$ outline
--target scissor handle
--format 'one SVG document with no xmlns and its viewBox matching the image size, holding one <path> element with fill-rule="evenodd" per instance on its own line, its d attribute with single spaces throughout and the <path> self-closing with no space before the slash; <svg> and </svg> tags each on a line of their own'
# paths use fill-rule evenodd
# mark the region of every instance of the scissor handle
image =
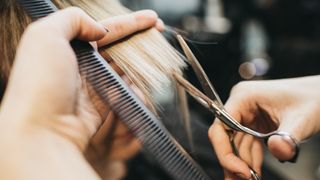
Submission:
<svg viewBox="0 0 320 180">
<path fill-rule="evenodd" d="M 215 114 L 217 118 L 221 120 L 224 123 L 230 128 L 233 130 L 243 132 L 247 134 L 249 134 L 255 137 L 263 139 L 266 146 L 268 146 L 268 141 L 271 136 L 276 135 L 281 136 L 284 140 L 295 148 L 295 154 L 290 160 L 286 160 L 289 162 L 294 163 L 296 162 L 299 155 L 300 150 L 298 141 L 291 135 L 289 133 L 278 131 L 273 131 L 269 133 L 261 133 L 244 126 L 237 121 L 228 113 L 224 110 L 223 110 L 216 108 L 214 103 L 212 103 L 213 109 L 215 110 L 212 110 Z M 281 162 L 285 162 L 286 161 L 282 161 L 278 160 Z"/>
<path fill-rule="evenodd" d="M 233 130 L 243 132 L 251 135 L 258 138 L 267 139 L 271 136 L 276 134 L 277 132 L 278 131 L 273 131 L 269 133 L 261 133 L 244 126 L 241 124 L 230 115 L 224 109 L 220 109 L 213 103 L 211 103 L 212 108 L 211 109 L 211 110 L 216 116 L 219 119 L 229 127 Z"/>
</svg>

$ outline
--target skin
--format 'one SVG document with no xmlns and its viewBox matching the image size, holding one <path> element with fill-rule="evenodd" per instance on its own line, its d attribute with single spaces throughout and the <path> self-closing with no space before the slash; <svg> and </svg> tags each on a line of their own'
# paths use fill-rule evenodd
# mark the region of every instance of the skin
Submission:
<svg viewBox="0 0 320 180">
<path fill-rule="evenodd" d="M 67 8 L 31 24 L 24 33 L 21 39 L 9 80 L 8 86 L 1 104 L 0 113 L 0 167 L 2 171 L 0 179 L 98 179 L 102 178 L 94 171 L 94 164 L 88 162 L 84 155 L 90 154 L 87 149 L 89 143 L 98 146 L 105 137 L 105 134 L 97 134 L 99 127 L 110 127 L 108 119 L 115 119 L 110 109 L 101 103 L 92 89 L 82 82 L 78 70 L 76 58 L 68 41 L 76 38 L 91 42 L 94 46 L 99 47 L 105 45 L 141 30 L 155 26 L 161 29 L 164 25 L 157 20 L 157 15 L 152 11 L 142 11 L 127 15 L 111 18 L 101 22 L 96 22 L 81 10 L 77 8 Z M 124 138 L 120 135 L 127 134 L 127 129 L 118 121 L 114 120 L 116 126 L 114 135 L 111 139 L 114 145 L 110 153 L 116 152 L 120 149 L 129 149 L 128 153 L 124 151 L 117 155 L 113 155 L 115 159 L 126 159 L 136 153 L 140 147 L 134 138 L 130 137 Z M 119 72 L 124 78 L 123 73 Z M 104 29 L 108 28 L 109 32 Z"/>
<path fill-rule="evenodd" d="M 241 82 L 233 88 L 229 98 L 225 106 L 228 112 L 237 120 L 244 125 L 261 132 L 269 132 L 275 130 L 288 133 L 299 142 L 304 140 L 320 132 L 320 122 L 318 116 L 320 109 L 320 97 L 319 90 L 320 76 L 311 76 L 306 77 L 287 79 L 263 81 L 255 81 Z M 225 179 L 250 179 L 250 174 L 248 165 L 252 166 L 261 176 L 261 167 L 263 159 L 262 142 L 249 135 L 241 133 L 236 133 L 235 138 L 235 143 L 239 151 L 241 160 L 232 153 L 232 149 L 228 140 L 229 138 L 226 132 L 227 127 L 220 120 L 215 120 L 209 131 L 209 136 L 219 160 L 224 169 L 225 175 Z M 271 136 L 268 142 L 268 148 L 271 153 L 280 160 L 289 160 L 295 155 L 295 148 L 291 140 L 286 140 L 279 136 Z"/>
</svg>

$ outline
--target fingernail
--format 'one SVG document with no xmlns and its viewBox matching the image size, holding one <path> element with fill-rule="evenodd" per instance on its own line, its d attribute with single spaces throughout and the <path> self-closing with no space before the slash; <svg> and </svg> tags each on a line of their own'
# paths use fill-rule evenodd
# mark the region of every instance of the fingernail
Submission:
<svg viewBox="0 0 320 180">
<path fill-rule="evenodd" d="M 99 28 L 101 31 L 102 32 L 105 34 L 110 31 L 108 30 L 107 29 L 104 25 L 101 24 L 101 23 L 97 24 L 99 25 Z"/>
<path fill-rule="evenodd" d="M 159 32 L 160 30 L 160 32 L 164 31 L 165 27 L 164 22 L 160 19 L 158 18 L 156 25 L 155 25 Z"/>
<path fill-rule="evenodd" d="M 285 134 L 281 136 L 282 139 L 288 143 L 291 147 L 292 148 L 291 155 L 290 155 L 292 158 L 288 160 L 284 161 L 279 160 L 281 163 L 286 162 L 288 162 L 295 163 L 299 154 L 299 145 L 297 140 L 293 137 L 288 134 Z"/>
</svg>

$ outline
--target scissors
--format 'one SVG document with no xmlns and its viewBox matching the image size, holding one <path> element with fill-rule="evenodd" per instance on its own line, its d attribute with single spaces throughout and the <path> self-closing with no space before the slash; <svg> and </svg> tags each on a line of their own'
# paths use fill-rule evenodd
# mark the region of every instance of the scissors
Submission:
<svg viewBox="0 0 320 180">
<path fill-rule="evenodd" d="M 296 162 L 299 152 L 299 145 L 297 140 L 289 134 L 285 132 L 275 131 L 268 133 L 261 133 L 244 126 L 232 117 L 226 110 L 220 98 L 214 88 L 208 77 L 195 56 L 181 35 L 177 35 L 177 38 L 186 56 L 188 61 L 193 69 L 205 93 L 205 94 L 196 88 L 180 75 L 176 74 L 173 75 L 176 79 L 179 84 L 193 97 L 201 104 L 212 112 L 219 119 L 233 131 L 237 131 L 252 135 L 252 136 L 263 139 L 266 145 L 269 138 L 274 135 L 277 135 L 282 137 L 295 148 L 295 156 L 288 162 Z M 256 180 L 261 179 L 255 170 L 249 166 L 251 175 Z M 239 157 L 239 154 L 232 137 L 230 139 L 231 145 L 235 154 Z"/>
</svg>

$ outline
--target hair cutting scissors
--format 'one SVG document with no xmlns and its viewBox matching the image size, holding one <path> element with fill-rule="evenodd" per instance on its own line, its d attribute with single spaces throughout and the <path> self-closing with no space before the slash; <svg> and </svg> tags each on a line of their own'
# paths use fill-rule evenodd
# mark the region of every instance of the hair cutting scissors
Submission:
<svg viewBox="0 0 320 180">
<path fill-rule="evenodd" d="M 215 116 L 219 119 L 233 131 L 238 131 L 243 132 L 264 140 L 266 144 L 270 136 L 278 135 L 284 138 L 288 143 L 292 144 L 295 148 L 295 156 L 288 162 L 295 162 L 298 156 L 299 152 L 299 145 L 297 140 L 289 134 L 284 132 L 274 131 L 267 133 L 261 133 L 244 126 L 232 117 L 225 109 L 223 104 L 208 77 L 202 68 L 200 64 L 180 34 L 176 36 L 186 56 L 188 61 L 192 67 L 205 93 L 205 95 L 199 90 L 178 74 L 173 74 L 179 84 L 192 96 L 201 104 L 215 114 Z M 252 177 L 257 180 L 260 179 L 259 175 L 249 166 Z M 233 140 L 233 135 L 230 139 L 233 150 L 236 155 L 239 156 L 238 152 Z"/>
</svg>

